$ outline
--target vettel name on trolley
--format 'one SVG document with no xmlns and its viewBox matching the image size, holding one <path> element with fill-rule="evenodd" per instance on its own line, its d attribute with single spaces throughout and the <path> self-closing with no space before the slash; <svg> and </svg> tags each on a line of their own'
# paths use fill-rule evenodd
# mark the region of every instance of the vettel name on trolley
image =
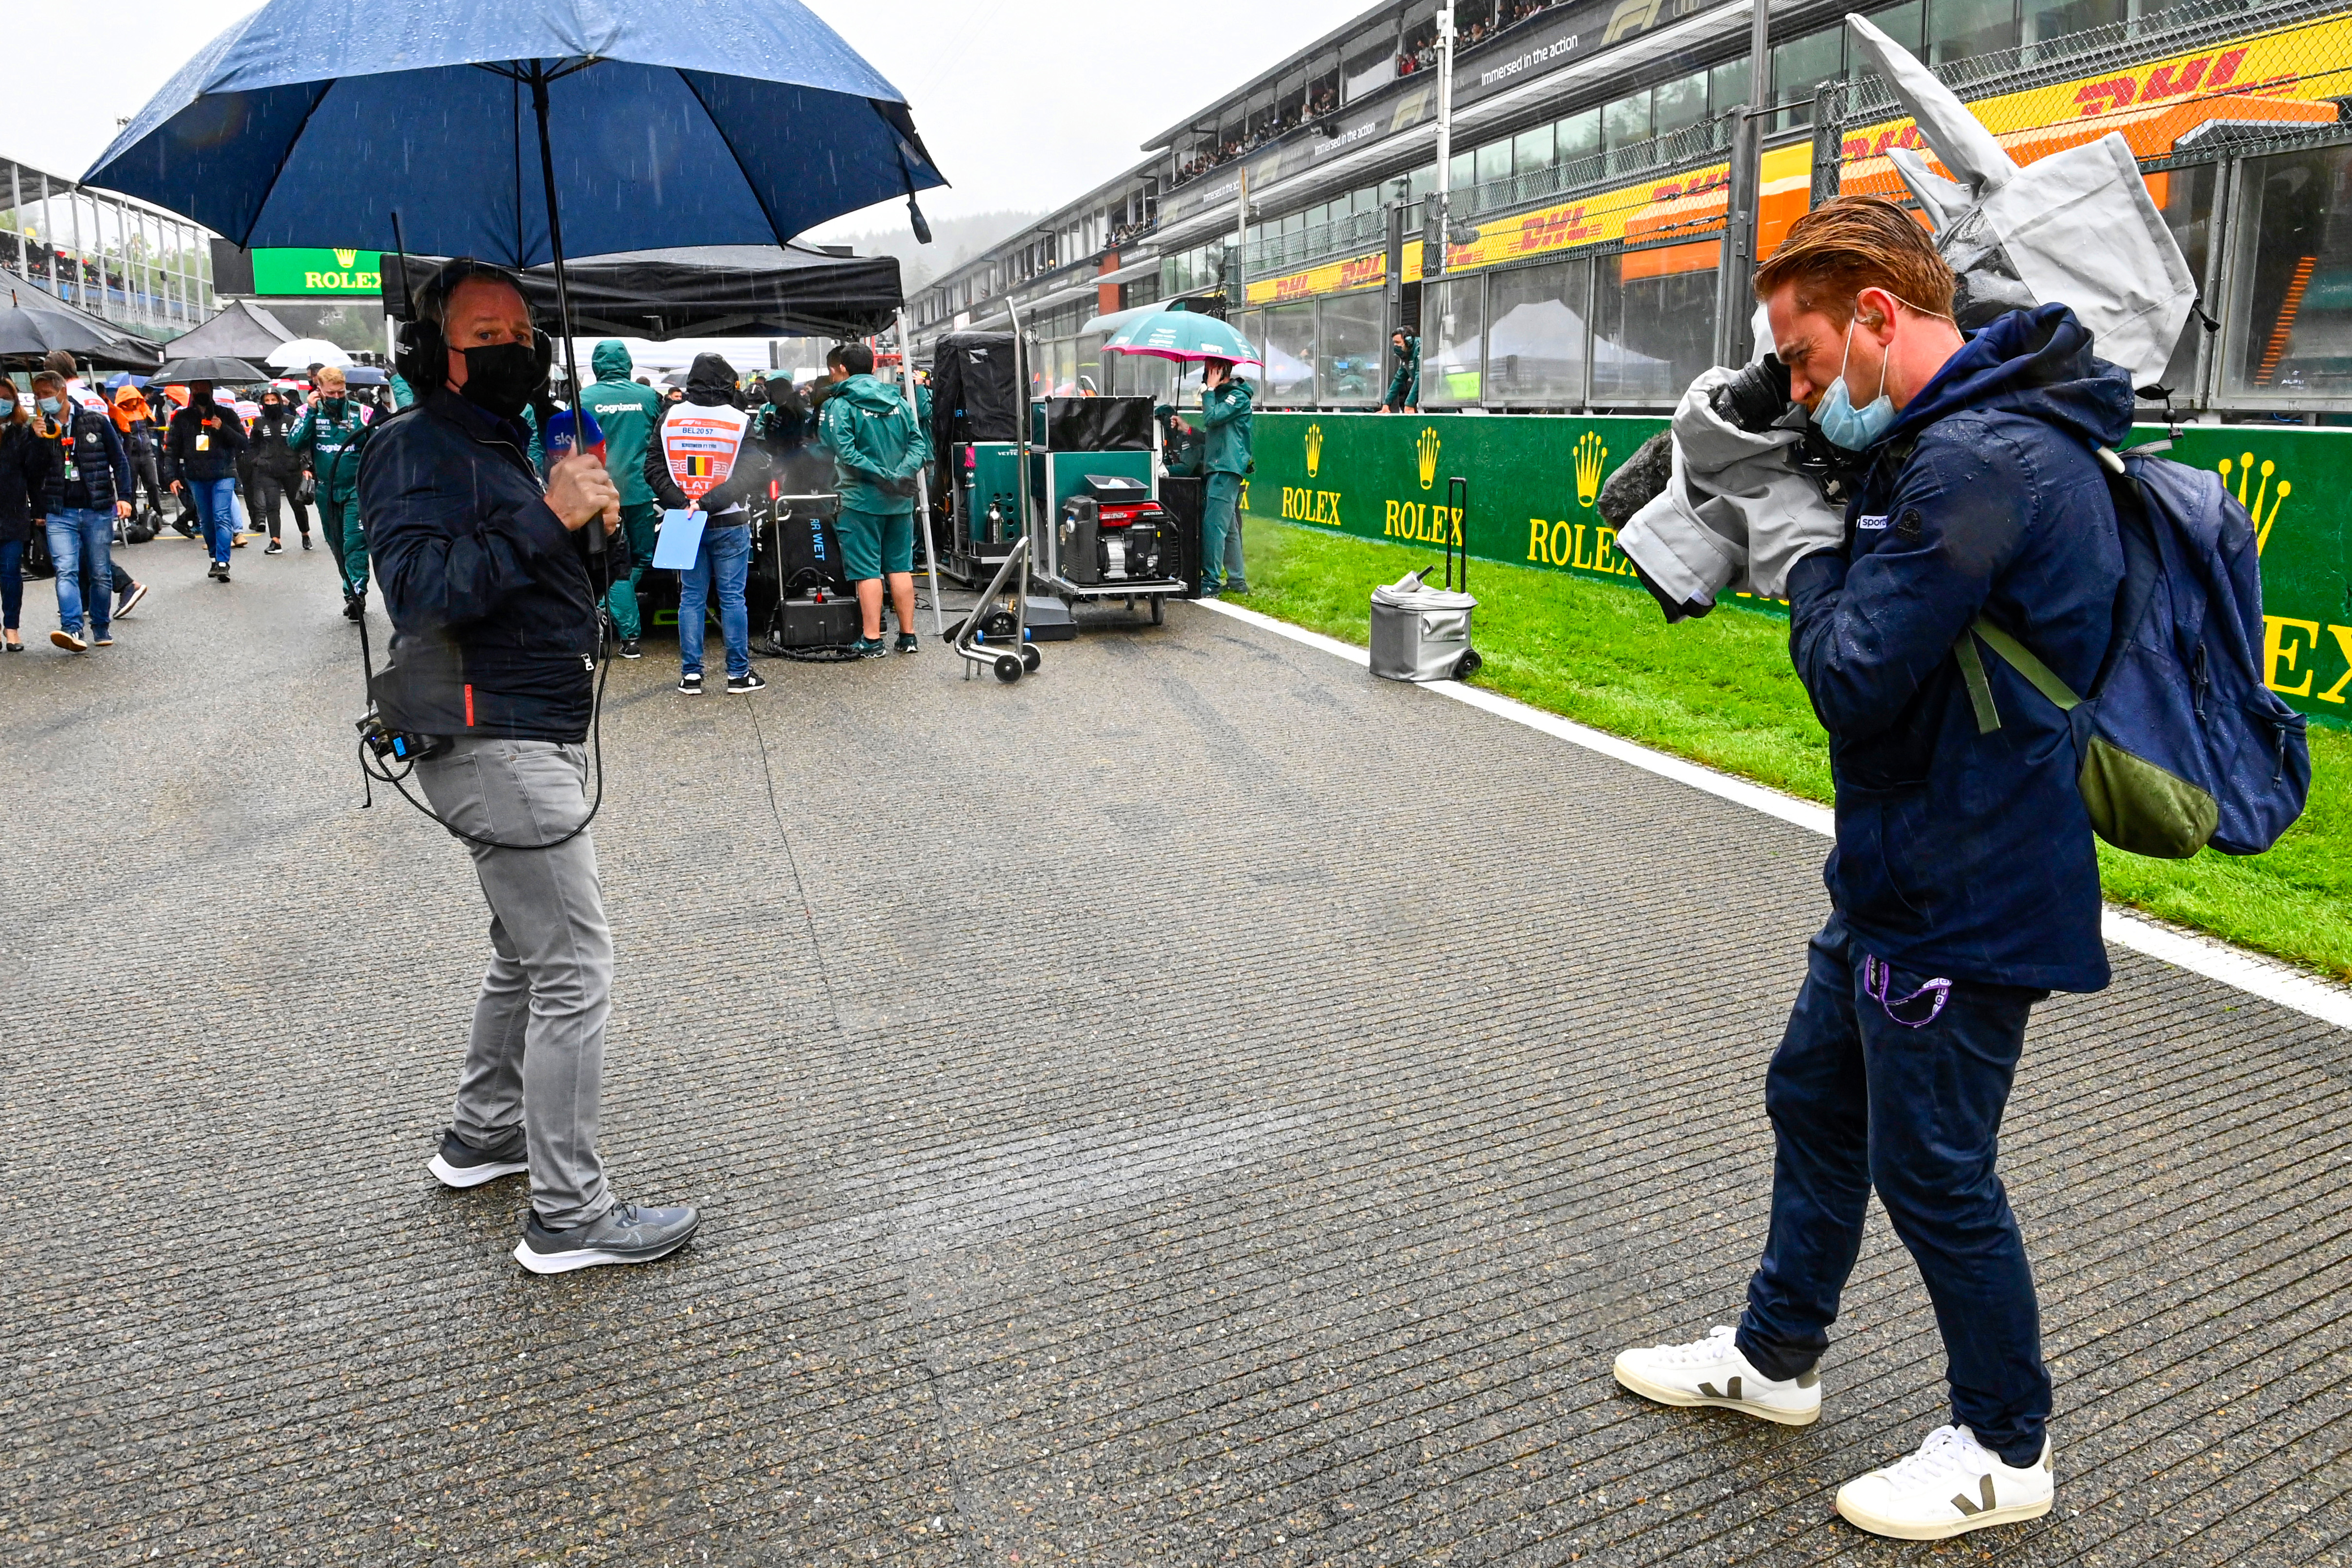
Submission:
<svg viewBox="0 0 2352 1568">
<path fill-rule="evenodd" d="M 451 1121 L 429 1169 L 457 1189 L 527 1173 L 531 1202 L 515 1258 L 535 1273 L 647 1261 L 677 1249 L 697 1228 L 696 1210 L 616 1202 L 597 1151 L 602 1069 L 614 960 L 588 820 L 587 753 L 600 627 L 600 579 L 627 568 L 618 492 L 600 458 L 584 452 L 553 462 L 543 487 L 530 462 L 523 410 L 544 399 L 551 355 L 511 274 L 461 258 L 423 288 L 403 335 L 399 366 L 421 401 L 390 418 L 364 449 L 357 483 L 394 636 L 392 663 L 374 694 L 386 724 L 425 739 L 415 773 L 437 817 L 467 844 L 490 914 L 491 960 L 478 993 Z M 591 564 L 588 528 L 607 534 L 605 565 Z"/>
</svg>

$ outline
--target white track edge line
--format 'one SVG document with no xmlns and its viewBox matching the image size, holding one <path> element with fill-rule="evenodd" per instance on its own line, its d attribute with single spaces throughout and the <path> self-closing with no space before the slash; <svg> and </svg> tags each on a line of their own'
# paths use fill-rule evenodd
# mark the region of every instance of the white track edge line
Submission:
<svg viewBox="0 0 2352 1568">
<path fill-rule="evenodd" d="M 2268 1002 L 2352 1031 L 2352 989 L 2213 938 L 2170 926 L 2147 916 L 2110 903 L 2103 911 L 2102 934 L 2112 944 L 2204 976 Z M 1572 721 L 1495 692 L 1453 681 L 1422 683 L 1422 689 L 1820 835 L 1833 835 L 1833 815 L 1826 807 Z M 1368 650 L 1221 600 L 1203 600 L 1196 605 L 1369 668 Z"/>
</svg>

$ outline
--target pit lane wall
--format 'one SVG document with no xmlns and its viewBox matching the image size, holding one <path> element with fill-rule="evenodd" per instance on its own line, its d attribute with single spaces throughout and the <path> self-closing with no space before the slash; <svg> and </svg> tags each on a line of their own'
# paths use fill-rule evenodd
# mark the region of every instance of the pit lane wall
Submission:
<svg viewBox="0 0 2352 1568">
<path fill-rule="evenodd" d="M 1261 413 L 1254 421 L 1254 471 L 1244 506 L 1255 518 L 1427 548 L 1434 561 L 1451 529 L 1475 557 L 1609 581 L 1636 594 L 1643 591 L 1594 505 L 1604 479 L 1666 422 L 1659 417 Z M 2242 426 L 2190 427 L 2174 443 L 2171 457 L 2221 473 L 2256 521 L 2264 571 L 2264 678 L 2291 705 L 2316 720 L 2344 726 L 2352 717 L 2352 431 Z M 1456 516 L 1446 506 L 1447 481 L 1457 475 L 1468 480 L 1467 501 Z M 2139 426 L 2135 440 L 2161 439 L 2163 426 Z M 1740 604 L 1769 613 L 1782 606 L 1742 596 Z"/>
</svg>

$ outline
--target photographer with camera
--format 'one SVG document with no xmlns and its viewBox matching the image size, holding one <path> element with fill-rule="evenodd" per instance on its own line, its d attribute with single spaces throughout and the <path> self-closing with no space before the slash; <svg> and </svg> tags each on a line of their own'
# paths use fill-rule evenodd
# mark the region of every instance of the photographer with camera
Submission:
<svg viewBox="0 0 2352 1568">
<path fill-rule="evenodd" d="M 614 952 L 587 820 L 588 740 L 600 626 L 598 576 L 627 570 L 619 494 L 601 458 L 583 452 L 553 463 L 543 488 L 527 456 L 530 433 L 519 416 L 545 390 L 552 354 L 511 274 L 459 258 L 421 289 L 398 358 L 421 401 L 385 421 L 361 452 L 357 489 L 394 637 L 391 664 L 372 693 L 385 725 L 421 740 L 415 775 L 442 823 L 465 837 L 491 917 L 492 959 L 478 994 L 451 1125 L 428 1168 L 445 1184 L 462 1189 L 527 1171 L 532 1201 L 515 1258 L 536 1274 L 653 1260 L 677 1249 L 697 1229 L 696 1210 L 614 1202 L 595 1145 Z M 606 535 L 608 568 L 592 572 L 590 527 Z"/>
<path fill-rule="evenodd" d="M 2052 1391 L 2024 1242 L 1995 1164 L 2031 1012 L 2053 991 L 2096 992 L 2108 983 L 2097 857 L 2065 713 L 2007 666 L 1970 672 L 1979 618 L 2010 631 L 2074 690 L 2089 689 L 2111 643 L 2125 565 L 2115 503 L 2096 452 L 2126 439 L 2135 399 L 2129 375 L 2095 355 L 2091 335 L 2063 304 L 2011 311 L 1965 340 L 1951 319 L 1956 279 L 1912 215 L 1878 196 L 1842 196 L 1800 217 L 1755 279 L 1790 385 L 1827 441 L 1865 459 L 1841 542 L 1814 545 L 1789 569 L 1791 658 L 1828 737 L 1835 795 L 1835 847 L 1823 870 L 1832 905 L 1766 1079 L 1764 1099 L 1777 1142 L 1769 1235 L 1738 1323 L 1693 1343 L 1627 1350 L 1615 1363 L 1622 1384 L 1667 1405 L 1724 1407 L 1786 1426 L 1813 1423 L 1823 1405 L 1822 1363 L 1874 1191 L 1923 1278 L 1945 1342 L 1951 1415 L 1911 1455 L 1846 1483 L 1838 1510 L 1859 1528 L 1900 1539 L 1934 1539 L 2042 1516 L 2053 1507 Z M 2001 721 L 1986 727 L 1970 689 L 1973 679 Z"/>
</svg>

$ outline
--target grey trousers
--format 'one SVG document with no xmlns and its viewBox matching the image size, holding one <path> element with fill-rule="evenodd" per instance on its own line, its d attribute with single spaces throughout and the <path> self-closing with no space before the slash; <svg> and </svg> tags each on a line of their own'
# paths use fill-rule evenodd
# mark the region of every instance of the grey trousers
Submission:
<svg viewBox="0 0 2352 1568">
<path fill-rule="evenodd" d="M 490 913 L 493 956 L 478 994 L 451 1125 L 465 1142 L 497 1154 L 526 1148 L 533 1206 L 547 1225 L 562 1229 L 598 1218 L 613 1206 L 597 1150 L 602 1067 L 614 954 L 591 835 L 584 834 L 550 850 L 496 849 L 467 843 Z M 583 747 L 509 739 L 465 738 L 415 767 L 418 780 L 437 814 L 469 833 L 515 845 L 556 837 L 586 816 L 587 760 Z"/>
</svg>

